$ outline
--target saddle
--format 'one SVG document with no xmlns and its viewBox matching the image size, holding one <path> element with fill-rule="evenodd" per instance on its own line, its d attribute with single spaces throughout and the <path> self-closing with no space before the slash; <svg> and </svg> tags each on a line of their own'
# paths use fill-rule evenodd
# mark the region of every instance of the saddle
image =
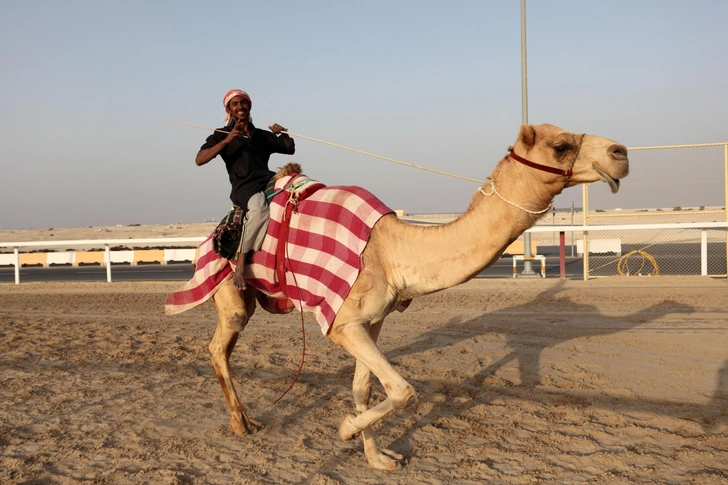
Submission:
<svg viewBox="0 0 728 485">
<path fill-rule="evenodd" d="M 268 201 L 280 193 L 289 192 L 289 204 L 296 204 L 310 195 L 324 185 L 310 179 L 304 175 L 300 175 L 301 169 L 300 164 L 290 163 L 283 167 L 271 178 L 266 187 L 264 193 Z M 244 232 L 245 216 L 248 210 L 233 204 L 232 209 L 225 215 L 213 232 L 212 236 L 213 250 L 220 256 L 228 260 L 237 261 L 239 257 L 238 253 Z M 289 175 L 294 176 L 286 186 L 276 190 L 276 181 Z M 245 257 L 249 260 L 252 256 L 252 251 Z"/>
<path fill-rule="evenodd" d="M 246 212 L 238 206 L 234 206 L 226 215 L 215 229 L 212 236 L 213 250 L 222 257 L 229 260 L 237 260 L 237 254 L 242 236 L 243 232 L 243 220 Z"/>
</svg>

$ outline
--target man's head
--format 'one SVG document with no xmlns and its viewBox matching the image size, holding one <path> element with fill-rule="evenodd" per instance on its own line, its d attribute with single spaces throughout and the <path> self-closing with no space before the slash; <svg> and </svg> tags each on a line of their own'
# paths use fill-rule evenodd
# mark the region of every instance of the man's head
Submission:
<svg viewBox="0 0 728 485">
<path fill-rule="evenodd" d="M 238 89 L 234 89 L 227 92 L 223 98 L 223 102 L 226 112 L 225 122 L 242 120 L 251 122 L 250 111 L 252 107 L 252 101 L 247 93 Z"/>
</svg>

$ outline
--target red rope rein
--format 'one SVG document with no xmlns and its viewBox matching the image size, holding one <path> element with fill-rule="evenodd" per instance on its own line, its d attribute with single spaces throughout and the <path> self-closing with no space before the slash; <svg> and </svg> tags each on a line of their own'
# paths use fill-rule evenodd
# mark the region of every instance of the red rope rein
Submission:
<svg viewBox="0 0 728 485">
<path fill-rule="evenodd" d="M 305 360 L 306 344 L 305 325 L 303 309 L 303 299 L 299 285 L 298 285 L 295 272 L 291 271 L 293 276 L 294 282 L 299 294 L 299 299 L 301 307 L 300 309 L 301 321 L 302 343 L 303 346 L 301 360 L 298 371 L 293 381 L 285 392 L 272 403 L 274 405 L 278 403 L 293 387 L 301 374 Z M 284 243 L 286 248 L 286 257 L 289 257 L 287 244 Z"/>
</svg>

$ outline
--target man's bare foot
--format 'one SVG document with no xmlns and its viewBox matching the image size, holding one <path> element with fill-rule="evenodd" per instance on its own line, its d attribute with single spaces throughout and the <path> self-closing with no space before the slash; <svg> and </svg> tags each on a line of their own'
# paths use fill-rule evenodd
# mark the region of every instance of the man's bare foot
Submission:
<svg viewBox="0 0 728 485">
<path fill-rule="evenodd" d="M 247 288 L 244 276 L 244 265 L 242 261 L 239 261 L 236 267 L 233 280 L 233 284 L 237 289 L 242 290 L 246 290 Z"/>
</svg>

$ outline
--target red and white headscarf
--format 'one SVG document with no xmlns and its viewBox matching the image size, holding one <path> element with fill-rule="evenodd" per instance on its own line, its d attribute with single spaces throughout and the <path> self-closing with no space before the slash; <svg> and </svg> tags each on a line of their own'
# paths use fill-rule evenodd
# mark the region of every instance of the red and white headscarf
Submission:
<svg viewBox="0 0 728 485">
<path fill-rule="evenodd" d="M 229 91 L 225 95 L 223 99 L 223 105 L 226 110 L 226 115 L 224 119 L 227 123 L 231 120 L 229 113 L 227 113 L 227 107 L 230 101 L 236 96 L 240 96 L 247 100 L 252 109 L 252 101 L 248 94 L 244 91 L 238 89 L 234 89 Z"/>
</svg>

